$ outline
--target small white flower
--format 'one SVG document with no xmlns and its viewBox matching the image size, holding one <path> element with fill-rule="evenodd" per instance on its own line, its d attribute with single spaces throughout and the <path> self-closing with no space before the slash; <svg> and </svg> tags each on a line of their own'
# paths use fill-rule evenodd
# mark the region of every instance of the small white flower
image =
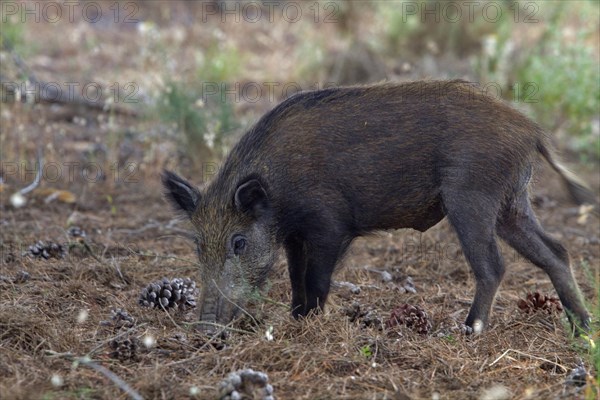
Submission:
<svg viewBox="0 0 600 400">
<path fill-rule="evenodd" d="M 27 201 L 25 197 L 19 192 L 15 192 L 10 198 L 11 205 L 15 208 L 19 208 L 25 205 Z"/>
<path fill-rule="evenodd" d="M 489 35 L 484 38 L 483 43 L 484 52 L 488 57 L 492 57 L 496 55 L 497 49 L 497 37 L 494 35 Z"/>
<path fill-rule="evenodd" d="M 265 333 L 265 338 L 266 336 L 267 341 L 273 341 L 274 338 L 273 333 L 273 326 L 269 326 L 269 327 Z"/>
<path fill-rule="evenodd" d="M 51 378 L 51 384 L 55 387 L 59 387 L 63 386 L 64 382 L 63 378 L 59 375 L 57 374 L 53 374 Z"/>
<path fill-rule="evenodd" d="M 201 393 L 200 392 L 199 388 L 195 386 L 191 386 L 189 389 L 189 392 L 190 396 L 196 396 Z"/>
<path fill-rule="evenodd" d="M 145 335 L 143 338 L 143 342 L 147 349 L 155 345 L 155 338 L 151 335 Z"/>
<path fill-rule="evenodd" d="M 81 323 L 80 324 L 86 321 L 89 315 L 88 310 L 86 309 L 81 309 L 77 317 L 77 323 Z"/>
<path fill-rule="evenodd" d="M 204 135 L 204 139 L 208 147 L 212 149 L 214 147 L 214 143 L 216 138 L 216 134 L 213 132 L 209 132 Z"/>
<path fill-rule="evenodd" d="M 81 362 L 85 364 L 90 362 L 92 361 L 89 355 L 86 355 L 80 358 Z"/>
<path fill-rule="evenodd" d="M 145 35 L 149 33 L 155 29 L 155 27 L 153 23 L 152 22 L 144 21 L 137 25 L 138 31 L 141 33 L 139 34 Z"/>
</svg>

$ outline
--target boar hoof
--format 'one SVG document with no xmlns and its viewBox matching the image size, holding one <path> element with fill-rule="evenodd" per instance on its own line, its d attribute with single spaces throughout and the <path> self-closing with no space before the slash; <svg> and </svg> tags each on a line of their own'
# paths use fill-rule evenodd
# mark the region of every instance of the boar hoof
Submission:
<svg viewBox="0 0 600 400">
<path fill-rule="evenodd" d="M 473 328 L 467 325 L 463 324 L 461 324 L 460 329 L 462 334 L 467 335 L 472 335 L 474 332 Z"/>
</svg>

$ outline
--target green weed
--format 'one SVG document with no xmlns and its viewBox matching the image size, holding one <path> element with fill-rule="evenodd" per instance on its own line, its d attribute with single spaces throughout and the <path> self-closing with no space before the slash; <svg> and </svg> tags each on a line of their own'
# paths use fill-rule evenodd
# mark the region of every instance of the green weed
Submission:
<svg viewBox="0 0 600 400">
<path fill-rule="evenodd" d="M 12 18 L 5 17 L 0 19 L 0 49 L 9 51 L 14 50 L 18 50 L 24 45 L 24 24 L 19 21 L 20 17 L 21 16 L 13 15 Z"/>
<path fill-rule="evenodd" d="M 367 344 L 367 345 L 362 346 L 359 350 L 360 355 L 365 358 L 368 359 L 372 357 L 373 356 L 373 352 L 370 345 Z"/>
<path fill-rule="evenodd" d="M 239 126 L 236 122 L 232 104 L 222 95 L 223 85 L 215 84 L 211 87 L 218 89 L 209 96 L 203 95 L 203 88 L 201 84 L 184 85 L 177 82 L 169 82 L 158 98 L 157 111 L 162 121 L 175 125 L 178 132 L 182 133 L 182 144 L 191 158 L 203 162 L 208 162 L 221 155 L 224 150 L 224 138 Z"/>
<path fill-rule="evenodd" d="M 593 370 L 589 371 L 587 383 L 584 394 L 586 400 L 592 400 L 597 399 L 600 394 L 600 268 L 592 269 L 588 263 L 584 261 L 581 266 L 587 278 L 588 283 L 593 286 L 595 294 L 595 299 L 587 305 L 591 313 L 592 320 L 589 335 L 580 335 L 584 342 L 577 340 L 572 342 L 573 348 L 583 357 L 587 359 L 589 364 Z"/>
<path fill-rule="evenodd" d="M 237 48 L 230 46 L 220 46 L 215 43 L 208 48 L 204 55 L 197 72 L 198 79 L 203 82 L 220 83 L 225 82 L 229 82 L 236 79 L 240 74 L 242 62 L 241 56 Z"/>
<path fill-rule="evenodd" d="M 476 59 L 475 68 L 482 82 L 493 82 L 499 85 L 506 99 L 528 104 L 526 112 L 535 120 L 552 132 L 563 131 L 567 133 L 567 145 L 573 150 L 582 154 L 583 160 L 600 157 L 600 100 L 598 60 L 597 50 L 591 44 L 598 29 L 597 18 L 591 17 L 598 14 L 598 5 L 590 2 L 574 2 L 569 7 L 564 1 L 548 4 L 539 3 L 539 12 L 536 17 L 540 20 L 543 29 L 535 46 L 525 49 L 515 49 L 516 39 L 511 31 L 514 26 L 510 18 L 497 25 L 497 31 L 486 37 L 480 56 Z M 570 32 L 568 27 L 574 20 L 583 21 L 582 26 Z M 515 91 L 518 85 L 520 92 Z"/>
</svg>

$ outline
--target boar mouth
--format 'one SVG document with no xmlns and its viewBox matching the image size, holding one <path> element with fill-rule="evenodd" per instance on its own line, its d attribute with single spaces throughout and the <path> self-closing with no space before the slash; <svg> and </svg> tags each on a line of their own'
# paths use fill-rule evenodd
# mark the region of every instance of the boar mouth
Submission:
<svg viewBox="0 0 600 400">
<path fill-rule="evenodd" d="M 238 316 L 241 310 L 237 305 L 220 293 L 220 290 L 214 285 L 211 286 L 203 297 L 200 312 L 200 329 L 206 332 L 218 330 L 218 325 L 225 325 L 232 321 L 237 316 Z"/>
<path fill-rule="evenodd" d="M 201 306 L 200 321 L 203 322 L 216 323 L 219 316 L 219 308 L 220 302 L 218 297 L 214 296 L 205 297 Z"/>
</svg>

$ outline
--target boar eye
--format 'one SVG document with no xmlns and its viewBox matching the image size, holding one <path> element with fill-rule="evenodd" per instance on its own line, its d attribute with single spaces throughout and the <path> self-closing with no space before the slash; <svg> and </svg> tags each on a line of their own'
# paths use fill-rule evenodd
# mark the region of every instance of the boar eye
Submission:
<svg viewBox="0 0 600 400">
<path fill-rule="evenodd" d="M 243 236 L 239 235 L 237 235 L 233 237 L 232 242 L 233 248 L 235 255 L 239 255 L 242 254 L 246 247 L 246 240 Z"/>
</svg>

